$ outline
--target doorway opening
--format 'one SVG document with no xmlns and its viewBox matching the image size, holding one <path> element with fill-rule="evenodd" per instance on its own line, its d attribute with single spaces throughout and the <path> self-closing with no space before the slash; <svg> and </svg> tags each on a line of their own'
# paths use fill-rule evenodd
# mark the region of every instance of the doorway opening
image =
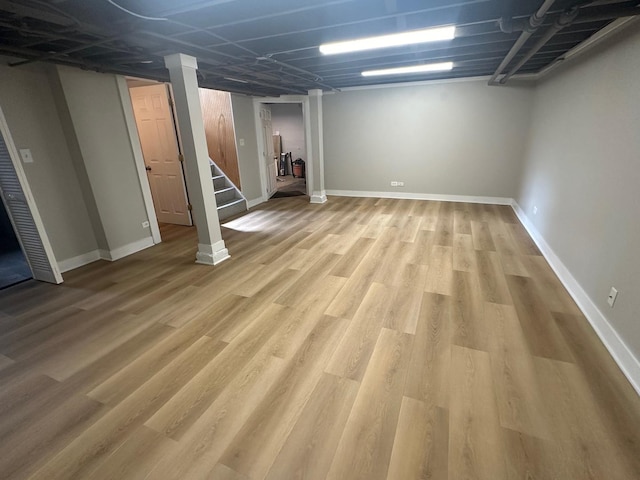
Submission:
<svg viewBox="0 0 640 480">
<path fill-rule="evenodd" d="M 147 199 L 148 211 L 152 204 L 158 224 L 167 224 L 191 226 L 193 222 L 184 165 L 179 127 L 170 84 L 129 77 L 127 83 L 142 153 L 139 163 L 144 161 L 144 165 L 138 167 L 141 182 L 147 183 L 151 194 Z M 241 183 L 230 94 L 223 91 L 200 88 L 199 93 L 208 152 L 219 219 L 222 220 L 246 210 L 246 200 L 240 190 Z"/>
<path fill-rule="evenodd" d="M 261 182 L 263 191 L 263 202 L 273 197 L 305 195 L 310 199 L 313 186 L 313 159 L 311 155 L 311 128 L 309 118 L 309 100 L 307 96 L 282 96 L 254 100 L 255 123 L 258 140 L 260 161 L 259 162 Z"/>
<path fill-rule="evenodd" d="M 0 289 L 5 288 L 32 278 L 32 274 L 26 259 L 14 230 L 10 219 L 5 207 L 4 203 L 0 202 Z"/>
<path fill-rule="evenodd" d="M 161 83 L 129 79 L 128 85 L 146 173 L 157 221 L 163 223 L 189 226 L 193 225 L 184 173 L 182 153 L 169 85 Z"/>
<path fill-rule="evenodd" d="M 272 196 L 275 198 L 280 197 L 299 196 L 307 194 L 306 175 L 306 146 L 303 111 L 301 103 L 273 103 L 269 105 L 271 112 L 271 122 L 274 147 L 274 158 L 276 165 L 276 193 Z"/>
</svg>

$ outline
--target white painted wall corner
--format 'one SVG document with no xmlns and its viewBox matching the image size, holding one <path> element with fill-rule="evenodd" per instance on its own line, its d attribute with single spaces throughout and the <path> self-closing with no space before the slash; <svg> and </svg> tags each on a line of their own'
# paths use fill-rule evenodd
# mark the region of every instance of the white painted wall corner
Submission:
<svg viewBox="0 0 640 480">
<path fill-rule="evenodd" d="M 109 251 L 100 249 L 100 257 L 105 260 L 111 261 L 115 261 L 122 258 L 147 248 L 155 245 L 153 237 L 147 237 L 142 239 L 117 248 Z"/>
<path fill-rule="evenodd" d="M 83 266 L 94 262 L 101 259 L 100 251 L 97 249 L 92 251 L 73 257 L 59 261 L 58 264 L 61 274 L 66 272 Z"/>
<path fill-rule="evenodd" d="M 247 200 L 247 208 L 249 209 L 254 207 L 266 201 L 264 197 L 258 197 L 258 198 L 250 200 Z"/>
</svg>

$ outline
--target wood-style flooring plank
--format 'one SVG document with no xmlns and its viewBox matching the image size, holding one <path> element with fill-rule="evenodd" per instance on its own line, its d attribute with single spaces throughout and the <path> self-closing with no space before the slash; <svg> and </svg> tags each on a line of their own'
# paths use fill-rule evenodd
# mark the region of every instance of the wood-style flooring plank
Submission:
<svg viewBox="0 0 640 480">
<path fill-rule="evenodd" d="M 326 478 L 329 480 L 349 478 L 353 480 L 362 479 L 372 480 L 385 479 L 393 447 L 395 433 L 402 400 L 402 386 L 405 380 L 412 340 L 412 336 L 384 328 L 380 335 L 366 373 L 364 377 L 337 448 L 336 454 Z"/>
<path fill-rule="evenodd" d="M 381 284 L 373 283 L 367 293 L 354 317 L 349 324 L 346 334 L 338 345 L 325 370 L 328 373 L 360 381 L 364 374 L 384 323 L 394 294 L 394 289 Z"/>
<path fill-rule="evenodd" d="M 483 221 L 477 221 L 473 220 L 475 221 L 471 221 L 471 228 L 474 247 L 476 250 L 487 251 L 495 251 L 495 246 L 491 234 L 490 227 L 488 223 Z"/>
<path fill-rule="evenodd" d="M 444 479 L 448 478 L 449 419 L 447 410 L 409 397 L 403 397 L 401 409 L 393 445 L 393 449 L 386 478 L 387 480 L 406 479 Z"/>
<path fill-rule="evenodd" d="M 355 381 L 325 373 L 316 387 L 267 475 L 266 480 L 295 479 L 320 480 L 324 479 L 331 465 L 341 434 L 350 412 L 360 385 Z"/>
<path fill-rule="evenodd" d="M 429 265 L 425 287 L 425 291 L 433 293 L 437 293 L 445 295 L 451 295 L 453 286 L 453 248 L 446 246 L 434 245 L 431 250 Z"/>
<path fill-rule="evenodd" d="M 247 420 L 221 458 L 219 462 L 238 472 L 253 478 L 262 478 L 267 474 L 277 455 L 300 415 L 322 375 L 322 369 L 327 359 L 333 352 L 336 342 L 344 332 L 345 322 L 341 319 L 325 316 L 319 322 L 284 370 L 276 386 L 272 388 Z"/>
<path fill-rule="evenodd" d="M 505 459 L 502 453 L 503 440 L 495 398 L 489 353 L 453 345 L 451 355 L 451 389 L 449 409 L 449 436 L 448 465 L 449 479 L 470 478 L 481 480 L 507 480 Z"/>
<path fill-rule="evenodd" d="M 161 224 L 163 242 L 113 263 L 100 261 L 66 273 L 62 286 L 30 281 L 0 291 L 0 478 L 157 480 L 404 479 L 600 479 L 626 480 L 640 478 L 640 399 L 509 206 L 412 200 L 332 197 L 324 205 L 309 204 L 305 196 L 271 200 L 222 224 L 222 234 L 232 258 L 214 267 L 195 265 L 196 228 Z"/>
<path fill-rule="evenodd" d="M 452 322 L 452 307 L 450 297 L 436 294 L 425 293 L 422 300 L 420 315 L 415 334 L 404 390 L 404 395 L 423 402 L 444 408 L 448 408 L 449 402 L 451 345 L 453 327 Z"/>
<path fill-rule="evenodd" d="M 490 353 L 495 392 L 501 426 L 519 432 L 539 438 L 550 439 L 549 427 L 545 416 L 540 386 L 535 369 L 533 358 L 530 352 L 514 307 L 488 303 L 485 306 L 485 316 L 488 322 L 487 327 L 492 333 L 490 337 Z"/>
<path fill-rule="evenodd" d="M 476 261 L 478 269 L 477 272 L 480 281 L 479 284 L 484 300 L 488 302 L 510 305 L 513 303 L 511 297 L 500 262 L 498 254 L 490 251 L 476 251 Z"/>
<path fill-rule="evenodd" d="M 507 282 L 519 320 L 524 332 L 530 350 L 533 355 L 569 362 L 573 362 L 573 357 L 563 336 L 558 328 L 554 319 L 542 298 L 537 291 L 535 281 L 528 277 L 506 276 Z"/>
<path fill-rule="evenodd" d="M 174 394 L 205 365 L 221 351 L 225 344 L 203 336 L 151 379 L 85 430 L 70 443 L 55 457 L 33 475 L 33 479 L 59 479 L 80 478 L 85 476 L 125 441 L 129 435 Z"/>
</svg>

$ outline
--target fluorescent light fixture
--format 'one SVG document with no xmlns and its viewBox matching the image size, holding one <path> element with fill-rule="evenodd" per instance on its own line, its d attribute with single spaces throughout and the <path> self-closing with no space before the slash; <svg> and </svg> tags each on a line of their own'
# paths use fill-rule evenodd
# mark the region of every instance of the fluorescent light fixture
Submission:
<svg viewBox="0 0 640 480">
<path fill-rule="evenodd" d="M 326 55 L 362 51 L 375 49 L 402 46 L 436 41 L 449 40 L 455 38 L 455 26 L 449 26 L 445 27 L 439 27 L 380 36 L 365 38 L 349 41 L 324 44 L 319 47 L 321 53 Z"/>
<path fill-rule="evenodd" d="M 447 71 L 453 68 L 453 62 L 444 62 L 442 63 L 425 64 L 403 67 L 385 69 L 377 70 L 363 71 L 361 75 L 365 77 L 374 76 L 404 74 L 409 74 L 429 72 Z"/>
</svg>

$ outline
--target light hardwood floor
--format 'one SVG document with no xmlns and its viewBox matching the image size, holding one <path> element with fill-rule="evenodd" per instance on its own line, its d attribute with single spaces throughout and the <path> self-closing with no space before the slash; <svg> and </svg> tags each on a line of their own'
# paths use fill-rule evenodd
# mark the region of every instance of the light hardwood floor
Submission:
<svg viewBox="0 0 640 480">
<path fill-rule="evenodd" d="M 194 264 L 195 231 L 184 227 L 163 227 L 163 243 L 115 263 L 99 262 L 66 274 L 64 285 L 54 286 L 30 281 L 0 292 L 0 478 L 69 479 L 334 479 L 338 480 L 483 479 L 631 480 L 640 478 L 640 401 L 509 207 L 460 203 L 332 197 L 326 205 L 311 205 L 302 197 L 275 199 L 226 224 L 223 231 L 232 259 L 214 268 Z"/>
</svg>

